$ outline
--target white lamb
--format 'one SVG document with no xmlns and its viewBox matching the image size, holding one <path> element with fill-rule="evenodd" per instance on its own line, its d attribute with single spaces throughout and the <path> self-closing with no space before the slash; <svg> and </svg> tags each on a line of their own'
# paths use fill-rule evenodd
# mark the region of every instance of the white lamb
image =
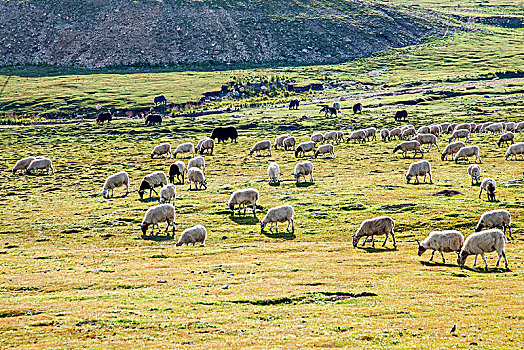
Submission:
<svg viewBox="0 0 524 350">
<path fill-rule="evenodd" d="M 524 122 L 519 122 L 516 124 L 515 131 L 516 132 L 520 132 L 524 131 Z"/>
<path fill-rule="evenodd" d="M 465 142 L 457 141 L 447 145 L 444 149 L 441 154 L 441 160 L 444 161 L 447 157 L 449 154 L 452 157 L 462 148 L 466 146 Z"/>
<path fill-rule="evenodd" d="M 468 166 L 467 171 L 468 175 L 470 175 L 472 183 L 472 186 L 479 183 L 480 181 L 481 169 L 479 165 L 475 164 L 472 164 Z"/>
<path fill-rule="evenodd" d="M 251 205 L 254 216 L 256 213 L 256 205 L 259 199 L 259 193 L 257 189 L 251 188 L 245 188 L 247 189 L 238 190 L 232 193 L 228 203 L 228 206 L 232 213 L 233 214 L 236 206 L 238 206 L 239 215 L 242 208 L 242 206 L 244 210 L 244 214 L 246 214 L 246 207 Z"/>
<path fill-rule="evenodd" d="M 44 157 L 40 158 L 36 157 L 38 158 L 33 159 L 26 169 L 26 174 L 31 174 L 32 172 L 37 173 L 41 172 L 39 171 L 42 170 L 46 170 L 47 174 L 49 174 L 49 170 L 51 170 L 54 175 L 54 169 L 52 165 L 52 161 L 49 159 Z"/>
<path fill-rule="evenodd" d="M 464 237 L 459 231 L 455 230 L 445 230 L 443 231 L 432 231 L 422 242 L 418 243 L 418 255 L 421 256 L 426 250 L 431 249 L 433 250 L 430 261 L 433 261 L 433 258 L 436 251 L 440 252 L 442 257 L 443 263 L 446 263 L 443 252 L 455 252 L 459 253 L 461 249 L 464 242 Z"/>
<path fill-rule="evenodd" d="M 306 175 L 310 175 L 310 182 L 313 182 L 313 172 L 314 168 L 312 163 L 309 161 L 305 161 L 303 162 L 297 163 L 294 169 L 294 176 L 298 184 L 300 176 L 304 176 L 304 181 L 306 181 Z"/>
<path fill-rule="evenodd" d="M 192 168 L 188 168 L 187 172 L 188 176 L 188 181 L 190 185 L 189 189 L 191 190 L 192 183 L 194 183 L 195 187 L 195 189 L 198 189 L 198 185 L 200 185 L 200 189 L 205 188 L 203 189 L 207 189 L 207 182 L 205 178 L 205 176 L 203 172 L 200 168 L 194 167 L 190 167 Z"/>
<path fill-rule="evenodd" d="M 372 127 L 364 129 L 365 134 L 366 132 L 366 137 L 368 140 L 368 141 L 372 140 L 376 140 L 376 131 L 377 131 L 375 127 Z"/>
<path fill-rule="evenodd" d="M 419 128 L 416 132 L 418 134 L 426 134 L 430 133 L 430 127 L 428 126 L 423 126 Z"/>
<path fill-rule="evenodd" d="M 322 133 L 314 133 L 309 139 L 315 143 L 323 143 L 324 139 L 324 137 Z"/>
<path fill-rule="evenodd" d="M 208 137 L 205 138 L 200 140 L 197 145 L 195 150 L 201 154 L 202 154 L 206 153 L 212 155 L 213 153 L 214 148 L 215 144 L 214 140 Z"/>
<path fill-rule="evenodd" d="M 295 213 L 293 208 L 289 205 L 282 205 L 276 207 L 270 208 L 265 216 L 261 222 L 261 232 L 263 232 L 266 225 L 270 222 L 270 231 L 273 227 L 274 222 L 276 226 L 276 230 L 278 233 L 278 222 L 288 222 L 287 229 L 288 231 L 291 223 L 292 227 L 292 231 L 294 232 L 294 220 L 293 218 Z"/>
<path fill-rule="evenodd" d="M 201 156 L 197 156 L 189 160 L 187 167 L 188 169 L 192 167 L 195 167 L 200 168 L 205 174 L 205 161 L 203 157 Z"/>
<path fill-rule="evenodd" d="M 453 140 L 461 138 L 464 138 L 466 142 L 469 142 L 470 131 L 466 129 L 464 129 L 454 130 L 448 141 L 448 143 L 451 143 Z"/>
<path fill-rule="evenodd" d="M 409 166 L 408 170 L 405 176 L 406 178 L 407 183 L 409 184 L 411 179 L 415 176 L 415 184 L 419 184 L 418 176 L 424 176 L 424 183 L 426 180 L 426 176 L 429 175 L 430 184 L 431 182 L 432 184 L 431 166 L 429 162 L 425 160 L 421 160 L 413 163 Z"/>
<path fill-rule="evenodd" d="M 262 141 L 256 142 L 254 146 L 251 149 L 249 155 L 251 155 L 256 152 L 259 155 L 261 155 L 261 151 L 263 150 L 267 150 L 268 151 L 268 155 L 271 156 L 271 142 L 268 140 L 264 140 Z"/>
<path fill-rule="evenodd" d="M 394 148 L 393 153 L 397 153 L 395 152 L 399 150 L 402 152 L 404 158 L 406 158 L 407 154 L 407 152 L 413 151 L 414 153 L 413 157 L 415 157 L 417 153 L 420 153 L 422 158 L 423 156 L 423 152 L 421 146 L 419 142 L 415 140 L 411 140 L 413 141 L 404 141 L 399 144 Z"/>
<path fill-rule="evenodd" d="M 516 123 L 514 122 L 507 122 L 509 123 L 505 123 L 505 128 L 506 132 L 514 132 L 516 128 Z"/>
<path fill-rule="evenodd" d="M 504 124 L 502 123 L 495 123 L 486 127 L 485 130 L 491 133 L 492 134 L 499 133 L 503 133 L 504 131 Z"/>
<path fill-rule="evenodd" d="M 289 149 L 294 151 L 295 149 L 296 142 L 296 138 L 292 136 L 285 138 L 283 142 L 284 150 L 288 150 Z"/>
<path fill-rule="evenodd" d="M 198 224 L 187 229 L 183 231 L 179 239 L 176 244 L 176 246 L 181 246 L 184 244 L 188 245 L 191 244 L 194 246 L 197 242 L 204 246 L 207 236 L 207 232 L 206 228 L 202 225 Z"/>
<path fill-rule="evenodd" d="M 384 128 L 385 129 L 380 130 L 380 135 L 382 139 L 382 141 L 389 141 L 390 139 L 390 131 L 388 129 Z"/>
<path fill-rule="evenodd" d="M 410 128 L 406 128 L 406 129 L 402 131 L 402 133 L 400 137 L 400 139 L 405 140 L 412 136 L 416 135 L 416 133 L 415 129 Z"/>
<path fill-rule="evenodd" d="M 344 132 L 339 130 L 337 132 L 336 130 L 337 136 L 337 143 L 339 142 L 343 142 L 344 138 Z"/>
<path fill-rule="evenodd" d="M 333 141 L 331 142 L 334 143 L 338 141 L 338 136 L 337 131 L 329 131 L 325 133 L 323 137 L 324 137 L 324 141 L 327 143 L 329 143 L 329 141 Z"/>
<path fill-rule="evenodd" d="M 194 143 L 188 142 L 186 143 L 180 144 L 176 149 L 173 155 L 176 158 L 179 153 L 183 155 L 186 153 L 189 153 L 191 157 L 194 157 L 195 152 L 195 148 L 193 144 Z"/>
<path fill-rule="evenodd" d="M 480 163 L 482 163 L 481 159 L 479 155 L 479 147 L 475 145 L 471 145 L 473 146 L 462 147 L 464 148 L 459 149 L 454 158 L 456 164 L 457 163 L 462 159 L 467 160 L 469 163 L 469 157 L 475 157 L 475 161 L 477 161 Z"/>
<path fill-rule="evenodd" d="M 129 177 L 128 172 L 122 171 L 115 174 L 109 176 L 106 180 L 104 184 L 102 194 L 104 198 L 108 198 L 113 196 L 113 189 L 122 186 L 126 185 L 126 190 L 125 194 L 127 195 L 129 192 Z M 110 197 L 109 192 L 111 192 Z"/>
<path fill-rule="evenodd" d="M 366 142 L 367 138 L 366 132 L 365 131 L 360 129 L 360 130 L 353 131 L 346 140 L 346 142 L 348 142 L 352 140 L 354 140 L 358 142 L 362 142 L 362 143 Z"/>
<path fill-rule="evenodd" d="M 161 156 L 165 154 L 166 154 L 166 157 L 171 156 L 172 156 L 171 149 L 171 145 L 168 143 L 164 143 L 154 147 L 154 149 L 152 151 L 150 156 L 152 160 L 154 157 L 155 156 Z"/>
<path fill-rule="evenodd" d="M 485 192 L 486 190 L 488 201 L 495 201 L 496 189 L 496 183 L 494 179 L 490 178 L 485 178 L 481 183 L 480 187 L 479 198 L 480 200 L 483 189 Z"/>
<path fill-rule="evenodd" d="M 514 144 L 514 138 L 515 136 L 513 132 L 508 132 L 500 136 L 497 142 L 498 147 L 500 147 L 504 142 L 507 146 L 509 143 Z"/>
<path fill-rule="evenodd" d="M 335 157 L 334 150 L 334 146 L 331 144 L 325 144 L 320 146 L 319 146 L 315 152 L 315 158 L 317 158 L 319 154 L 320 155 L 326 155 L 326 154 L 330 155 L 334 158 Z"/>
<path fill-rule="evenodd" d="M 158 193 L 153 189 L 156 187 L 161 187 L 168 184 L 167 176 L 164 172 L 160 171 L 156 171 L 145 176 L 142 180 L 139 188 L 138 193 L 141 199 L 142 199 L 146 189 L 150 189 L 150 198 L 153 192 Z"/>
<path fill-rule="evenodd" d="M 16 172 L 16 171 L 20 171 L 25 172 L 27 168 L 33 160 L 38 159 L 40 159 L 45 158 L 40 156 L 34 157 L 30 156 L 32 157 L 27 157 L 19 160 L 15 165 L 12 170 L 13 174 L 17 173 Z"/>
<path fill-rule="evenodd" d="M 385 235 L 386 237 L 382 246 L 386 246 L 385 245 L 390 234 L 392 235 L 394 247 L 396 248 L 396 242 L 394 234 L 394 230 L 395 222 L 391 217 L 387 216 L 381 216 L 373 218 L 364 220 L 361 224 L 352 238 L 353 246 L 356 247 L 361 237 L 366 237 L 364 241 L 362 246 L 364 246 L 367 240 L 367 237 L 371 236 L 372 244 L 373 248 L 375 247 L 374 242 L 374 235 Z"/>
<path fill-rule="evenodd" d="M 498 266 L 502 257 L 504 258 L 505 264 L 505 268 L 508 269 L 508 263 L 505 252 L 505 237 L 503 232 L 498 229 L 491 229 L 483 231 L 476 232 L 467 237 L 461 250 L 458 256 L 457 263 L 462 268 L 464 267 L 466 260 L 469 255 L 475 255 L 475 260 L 473 266 L 476 266 L 477 256 L 480 254 L 484 260 L 486 271 L 488 267 L 485 257 L 485 253 L 489 253 L 495 251 L 497 252 L 498 256 L 496 267 Z"/>
<path fill-rule="evenodd" d="M 176 189 L 175 185 L 171 184 L 167 184 L 167 185 L 162 187 L 159 193 L 159 201 L 161 204 L 173 202 L 173 206 L 175 204 L 176 194 Z"/>
<path fill-rule="evenodd" d="M 477 232 L 485 229 L 496 228 L 502 227 L 506 235 L 506 227 L 509 231 L 509 237 L 511 238 L 512 233 L 511 232 L 511 215 L 507 210 L 503 209 L 496 209 L 483 213 L 476 227 L 475 231 Z"/>
<path fill-rule="evenodd" d="M 398 127 L 394 128 L 390 131 L 390 139 L 399 138 L 403 137 L 402 136 L 402 130 Z"/>
<path fill-rule="evenodd" d="M 291 136 L 290 134 L 286 133 L 281 135 L 277 137 L 276 138 L 274 144 L 274 149 L 278 149 L 279 147 L 283 147 L 283 142 L 286 138 Z"/>
<path fill-rule="evenodd" d="M 520 142 L 509 146 L 506 152 L 505 153 L 505 160 L 508 160 L 508 158 L 513 158 L 517 161 L 517 155 L 521 154 L 522 159 L 524 159 L 524 142 Z"/>
<path fill-rule="evenodd" d="M 444 133 L 448 133 L 448 129 L 451 124 L 450 122 L 444 122 L 440 124 L 440 126 L 443 134 Z"/>
<path fill-rule="evenodd" d="M 463 130 L 467 130 L 471 132 L 471 124 L 469 123 L 462 123 L 455 126 L 454 131 Z"/>
<path fill-rule="evenodd" d="M 433 124 L 429 126 L 429 133 L 434 135 L 438 137 L 439 136 L 442 134 L 442 127 L 438 124 Z"/>
<path fill-rule="evenodd" d="M 268 172 L 269 182 L 272 183 L 277 183 L 279 182 L 280 170 L 278 164 L 274 162 L 271 162 L 268 167 Z"/>
<path fill-rule="evenodd" d="M 434 145 L 436 146 L 438 151 L 440 152 L 440 149 L 438 145 L 437 138 L 435 135 L 431 134 L 420 134 L 420 133 L 416 135 L 410 140 L 416 140 L 422 145 L 429 145 L 428 153 L 430 151 L 432 146 Z"/>
<path fill-rule="evenodd" d="M 315 142 L 311 141 L 307 141 L 309 142 L 303 142 L 298 145 L 295 150 L 295 156 L 298 158 L 301 153 L 304 157 L 306 152 L 314 151 L 315 149 Z"/>
<path fill-rule="evenodd" d="M 153 234 L 155 225 L 156 225 L 160 233 L 159 223 L 163 222 L 167 222 L 166 233 L 171 225 L 173 229 L 173 236 L 175 231 L 175 207 L 170 204 L 159 204 L 147 210 L 141 225 L 141 228 L 144 235 L 147 233 L 147 230 L 150 225 L 152 226 L 151 234 Z"/>
</svg>

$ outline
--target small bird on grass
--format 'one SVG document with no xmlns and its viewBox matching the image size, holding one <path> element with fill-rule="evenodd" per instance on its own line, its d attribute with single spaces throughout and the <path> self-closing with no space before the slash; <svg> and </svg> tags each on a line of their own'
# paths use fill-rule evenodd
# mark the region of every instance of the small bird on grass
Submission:
<svg viewBox="0 0 524 350">
<path fill-rule="evenodd" d="M 456 330 L 456 324 L 454 324 L 450 332 L 450 333 L 454 333 Z"/>
</svg>

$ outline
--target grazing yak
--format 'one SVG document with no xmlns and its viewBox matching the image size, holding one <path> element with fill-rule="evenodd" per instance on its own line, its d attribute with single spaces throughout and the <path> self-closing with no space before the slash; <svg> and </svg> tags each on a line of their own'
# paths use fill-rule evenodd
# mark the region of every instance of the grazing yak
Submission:
<svg viewBox="0 0 524 350">
<path fill-rule="evenodd" d="M 297 110 L 299 106 L 299 104 L 300 104 L 298 99 L 294 99 L 292 100 L 291 100 L 289 104 L 289 108 L 290 110 L 294 109 Z"/>
<path fill-rule="evenodd" d="M 159 114 L 150 114 L 146 117 L 145 122 L 145 124 L 146 126 L 158 124 L 159 125 L 163 124 L 162 123 L 162 116 Z"/>
<path fill-rule="evenodd" d="M 225 126 L 223 127 L 216 127 L 214 128 L 210 137 L 212 139 L 218 139 L 218 143 L 220 143 L 220 141 L 224 142 L 229 139 L 231 139 L 232 143 L 233 141 L 237 142 L 236 140 L 238 137 L 238 133 L 237 129 L 233 126 Z"/>
<path fill-rule="evenodd" d="M 399 110 L 401 111 L 397 111 L 394 118 L 396 122 L 397 121 L 407 121 L 408 113 L 406 110 Z"/>
<path fill-rule="evenodd" d="M 155 106 L 156 106 L 160 104 L 166 104 L 167 102 L 166 97 L 164 95 L 161 95 L 154 97 L 154 102 Z"/>
<path fill-rule="evenodd" d="M 102 123 L 105 121 L 107 121 L 109 123 L 112 119 L 112 115 L 110 111 L 106 111 L 108 112 L 104 112 L 97 114 L 96 119 L 96 123 Z"/>
<path fill-rule="evenodd" d="M 321 113 L 325 113 L 325 117 L 327 117 L 329 113 L 329 115 L 333 115 L 338 116 L 338 111 L 336 108 L 327 106 L 328 105 L 324 105 L 320 111 L 318 112 Z"/>
<path fill-rule="evenodd" d="M 353 105 L 353 112 L 354 114 L 361 113 L 362 113 L 363 109 L 363 105 L 361 103 L 357 103 Z"/>
</svg>

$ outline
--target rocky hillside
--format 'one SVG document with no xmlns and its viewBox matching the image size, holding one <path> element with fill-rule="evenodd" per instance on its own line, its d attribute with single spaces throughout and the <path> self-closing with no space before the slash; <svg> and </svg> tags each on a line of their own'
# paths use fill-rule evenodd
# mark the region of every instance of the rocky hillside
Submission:
<svg viewBox="0 0 524 350">
<path fill-rule="evenodd" d="M 123 66 L 149 64 L 238 63 L 312 63 L 333 62 L 367 56 L 376 51 L 392 47 L 399 47 L 418 43 L 426 37 L 442 33 L 444 27 L 437 15 L 415 7 L 407 8 L 370 1 L 350 0 L 197 0 L 23 0 L 0 1 L 0 65 L 29 64 L 46 64 L 85 67 Z"/>
</svg>

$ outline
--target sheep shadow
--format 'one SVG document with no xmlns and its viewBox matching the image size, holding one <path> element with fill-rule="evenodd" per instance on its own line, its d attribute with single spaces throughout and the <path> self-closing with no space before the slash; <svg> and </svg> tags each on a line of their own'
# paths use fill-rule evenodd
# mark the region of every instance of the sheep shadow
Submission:
<svg viewBox="0 0 524 350">
<path fill-rule="evenodd" d="M 512 272 L 511 271 L 511 269 L 500 268 L 496 267 L 489 267 L 486 269 L 483 267 L 477 266 L 479 267 L 470 267 L 464 266 L 464 268 L 462 269 L 472 272 L 483 274 L 502 273 Z"/>
<path fill-rule="evenodd" d="M 296 236 L 293 231 L 289 231 L 285 230 L 277 232 L 269 231 L 265 231 L 265 230 L 261 232 L 262 234 L 269 238 L 278 239 L 293 240 L 297 237 Z"/>
<path fill-rule="evenodd" d="M 197 188 L 199 189 L 195 188 L 188 188 L 187 191 L 193 192 L 197 192 L 207 190 L 203 188 Z"/>
<path fill-rule="evenodd" d="M 155 202 L 159 202 L 159 197 L 151 197 L 146 199 L 144 198 L 140 199 L 139 198 L 140 202 L 145 203 Z"/>
<path fill-rule="evenodd" d="M 160 235 L 156 234 L 150 235 L 146 235 L 142 234 L 141 237 L 141 239 L 149 241 L 153 241 L 158 242 L 174 240 L 174 234 L 172 235 Z"/>
<path fill-rule="evenodd" d="M 309 187 L 315 184 L 314 182 L 296 182 L 296 187 Z"/>
<path fill-rule="evenodd" d="M 281 184 L 281 182 L 279 181 L 277 182 L 271 182 L 270 181 L 269 186 L 275 187 L 279 187 Z"/>
<path fill-rule="evenodd" d="M 231 220 L 237 224 L 242 225 L 255 225 L 259 224 L 260 220 L 255 216 L 251 216 L 247 212 L 246 215 L 240 215 L 236 214 L 239 216 L 230 215 L 230 220 Z"/>
<path fill-rule="evenodd" d="M 458 265 L 456 264 L 446 263 L 434 261 L 427 261 L 421 260 L 420 263 L 421 265 L 433 267 L 437 266 L 448 267 L 457 267 Z"/>
<path fill-rule="evenodd" d="M 381 248 L 365 247 L 359 246 L 356 248 L 363 250 L 367 253 L 382 253 L 387 252 L 394 251 L 398 250 L 396 248 L 380 247 Z"/>
</svg>

